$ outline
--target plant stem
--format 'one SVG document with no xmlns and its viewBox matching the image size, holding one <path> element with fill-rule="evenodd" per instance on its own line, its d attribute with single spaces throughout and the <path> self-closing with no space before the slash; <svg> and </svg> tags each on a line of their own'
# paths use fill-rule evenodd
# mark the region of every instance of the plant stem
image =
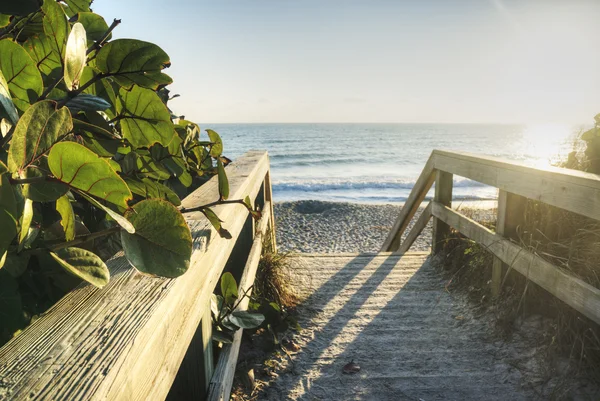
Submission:
<svg viewBox="0 0 600 401">
<path fill-rule="evenodd" d="M 86 55 L 88 55 L 95 50 L 99 50 L 104 44 L 114 29 L 121 23 L 121 19 L 114 19 L 112 23 L 108 29 L 101 38 L 101 39 L 97 41 L 87 50 Z"/>
<path fill-rule="evenodd" d="M 0 149 L 4 147 L 10 140 L 12 137 L 15 130 L 16 125 L 17 124 L 13 125 L 5 137 L 3 137 L 0 141 Z"/>
<path fill-rule="evenodd" d="M 54 243 L 54 241 L 50 241 L 46 244 L 50 245 L 47 247 L 52 251 L 54 251 L 69 247 L 72 247 L 89 241 L 98 238 L 112 234 L 120 231 L 120 225 L 100 231 L 84 235 L 78 236 L 73 240 L 71 241 L 59 243 Z"/>
<path fill-rule="evenodd" d="M 200 206 L 187 209 L 182 207 L 180 210 L 181 213 L 188 213 L 192 212 L 201 211 L 204 209 L 215 206 L 226 204 L 241 204 L 247 207 L 247 206 L 243 200 L 239 199 L 235 200 L 218 200 L 214 202 Z"/>
</svg>

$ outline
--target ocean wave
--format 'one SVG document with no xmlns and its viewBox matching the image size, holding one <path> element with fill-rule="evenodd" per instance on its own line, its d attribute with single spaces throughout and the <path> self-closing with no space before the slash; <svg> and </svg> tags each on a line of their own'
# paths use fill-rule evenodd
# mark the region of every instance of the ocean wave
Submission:
<svg viewBox="0 0 600 401">
<path fill-rule="evenodd" d="M 273 191 L 280 192 L 286 191 L 305 192 L 335 191 L 358 190 L 380 190 L 384 189 L 409 190 L 414 187 L 416 181 L 388 180 L 390 181 L 350 180 L 307 180 L 305 181 L 281 181 L 273 183 Z M 464 179 L 454 179 L 454 187 L 461 188 L 477 188 L 486 187 L 486 185 L 475 181 Z"/>
</svg>

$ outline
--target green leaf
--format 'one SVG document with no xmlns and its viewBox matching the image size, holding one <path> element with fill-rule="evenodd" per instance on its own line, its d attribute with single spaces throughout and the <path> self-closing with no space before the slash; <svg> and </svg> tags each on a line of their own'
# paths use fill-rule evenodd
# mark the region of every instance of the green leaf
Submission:
<svg viewBox="0 0 600 401">
<path fill-rule="evenodd" d="M 229 196 L 229 185 L 228 180 L 223 163 L 219 158 L 217 161 L 218 183 L 220 198 L 226 200 Z"/>
<path fill-rule="evenodd" d="M 210 151 L 210 156 L 216 158 L 221 156 L 223 151 L 223 146 L 222 141 L 219 135 L 214 131 L 210 129 L 207 129 L 206 131 L 212 144 Z"/>
<path fill-rule="evenodd" d="M 75 97 L 68 100 L 65 105 L 70 109 L 73 115 L 83 111 L 83 112 L 98 111 L 103 111 L 111 107 L 111 104 L 102 98 L 94 95 L 82 93 Z"/>
<path fill-rule="evenodd" d="M 124 229 L 131 234 L 135 233 L 135 229 L 132 223 L 124 217 L 119 214 L 111 209 L 104 205 L 103 205 L 93 198 L 87 195 L 81 191 L 77 191 L 78 193 L 95 206 L 100 209 L 104 211 Z"/>
<path fill-rule="evenodd" d="M 48 35 L 40 34 L 29 37 L 23 46 L 39 68 L 40 72 L 46 76 L 50 76 L 54 72 L 61 68 L 61 60 L 59 54 L 54 51 L 52 41 Z"/>
<path fill-rule="evenodd" d="M 69 91 L 76 90 L 79 86 L 80 80 L 86 61 L 87 41 L 85 27 L 80 23 L 75 23 L 73 26 L 68 38 L 65 50 L 64 63 L 64 79 L 66 86 Z M 104 108 L 105 109 L 111 106 L 110 105 Z"/>
<path fill-rule="evenodd" d="M 6 39 L 0 41 L 0 53 L 2 56 L 0 59 L 0 68 L 6 80 L 16 108 L 22 113 L 28 108 L 30 104 L 35 102 L 42 93 L 43 87 L 42 79 L 35 63 L 24 48 L 10 40 Z"/>
<path fill-rule="evenodd" d="M 178 207 L 181 203 L 179 197 L 171 189 L 160 183 L 147 178 L 142 178 L 141 180 L 125 177 L 125 181 L 133 193 L 147 199 L 154 198 L 166 200 Z"/>
<path fill-rule="evenodd" d="M 10 121 L 13 125 L 17 123 L 19 116 L 11 97 L 9 87 L 4 76 L 0 70 L 0 106 L 3 108 L 4 112 L 0 113 L 0 115 L 6 115 Z"/>
<path fill-rule="evenodd" d="M 221 293 L 225 300 L 225 303 L 230 306 L 233 306 L 239 295 L 236 280 L 230 272 L 225 272 L 222 276 L 220 282 Z"/>
<path fill-rule="evenodd" d="M 7 272 L 3 268 L 0 272 L 0 332 L 5 332 L 12 333 L 21 328 L 23 324 L 23 315 L 21 295 L 20 295 L 18 282 Z"/>
<path fill-rule="evenodd" d="M 25 16 L 38 10 L 39 9 L 39 5 L 37 0 L 20 0 L 16 1 L 12 0 L 3 0 L 0 4 L 0 13 L 10 15 L 16 15 Z"/>
<path fill-rule="evenodd" d="M 96 255 L 90 251 L 74 247 L 68 247 L 54 252 L 50 252 L 51 257 L 62 266 L 69 273 L 86 281 L 99 288 L 103 287 L 109 282 L 110 274 L 108 269 L 104 262 Z"/>
<path fill-rule="evenodd" d="M 90 195 L 104 200 L 126 209 L 128 207 L 127 202 L 133 197 L 126 184 L 116 172 L 111 168 L 109 163 L 82 145 L 72 142 L 62 142 L 53 146 L 49 154 L 48 165 L 53 175 L 59 180 Z"/>
<path fill-rule="evenodd" d="M 96 60 L 96 65 L 99 70 L 106 74 L 110 74 L 117 83 L 125 88 L 130 89 L 134 84 L 155 90 L 161 85 L 166 85 L 172 83 L 171 78 L 160 71 L 170 66 L 169 56 L 159 47 L 154 44 L 132 39 L 118 39 L 108 43 L 98 52 Z"/>
<path fill-rule="evenodd" d="M 72 15 L 79 13 L 85 12 L 89 12 L 90 10 L 90 5 L 92 1 L 93 0 L 65 0 L 63 1 L 67 4 L 69 11 L 69 13 Z"/>
<path fill-rule="evenodd" d="M 109 28 L 108 24 L 106 22 L 103 17 L 99 15 L 92 12 L 80 12 L 70 21 L 75 21 L 80 23 L 84 26 L 86 33 L 88 45 L 89 46 L 94 42 L 99 40 L 103 37 L 105 33 Z M 106 40 L 110 40 L 113 34 L 110 34 Z"/>
<path fill-rule="evenodd" d="M 231 239 L 232 237 L 228 230 L 224 229 L 222 226 L 222 221 L 211 208 L 204 208 L 200 210 L 207 218 L 211 224 L 222 238 Z"/>
<path fill-rule="evenodd" d="M 54 0 L 45 0 L 42 9 L 44 13 L 43 26 L 45 34 L 50 38 L 53 49 L 59 56 L 62 61 L 66 44 L 66 43 L 70 30 L 65 13 L 59 3 Z"/>
<path fill-rule="evenodd" d="M 75 237 L 75 216 L 68 196 L 64 195 L 56 201 L 56 208 L 57 212 L 61 215 L 61 224 L 63 228 L 65 235 L 66 241 L 72 241 Z"/>
<path fill-rule="evenodd" d="M 22 186 L 22 194 L 27 198 L 37 202 L 51 202 L 56 200 L 67 193 L 68 187 L 60 182 L 48 181 L 26 184 Z M 19 174 L 19 178 L 23 179 L 28 178 L 43 177 L 47 177 L 47 174 L 37 167 L 31 166 Z"/>
<path fill-rule="evenodd" d="M 136 228 L 136 234 L 121 233 L 122 244 L 127 258 L 132 265 L 138 270 L 145 273 L 166 277 L 177 277 L 185 273 L 189 266 L 192 247 L 192 239 L 190 230 L 180 212 L 169 202 L 156 199 L 142 201 L 133 206 L 133 211 L 128 212 L 126 216 Z"/>
<path fill-rule="evenodd" d="M 213 293 L 211 296 L 211 311 L 215 319 L 218 319 L 222 314 L 223 309 L 224 311 L 224 298 L 221 296 Z"/>
<path fill-rule="evenodd" d="M 17 278 L 21 276 L 27 269 L 29 260 L 31 255 L 27 253 L 15 254 L 17 253 L 8 253 L 4 264 L 2 267 L 2 269 L 9 273 L 12 277 Z"/>
<path fill-rule="evenodd" d="M 121 89 L 119 93 L 119 100 L 117 110 L 120 120 L 120 124 L 123 135 L 135 148 L 145 147 L 149 147 L 157 143 L 167 147 L 174 134 L 174 129 L 170 119 L 170 114 L 167 108 L 154 91 L 135 86 L 131 91 Z"/>
<path fill-rule="evenodd" d="M 233 343 L 233 335 L 229 333 L 222 331 L 213 330 L 212 335 L 212 340 L 218 342 L 226 344 L 230 344 Z"/>
<path fill-rule="evenodd" d="M 108 139 L 115 139 L 120 140 L 121 138 L 115 133 L 113 129 L 102 116 L 95 112 L 88 112 L 84 114 L 88 121 L 82 120 L 83 116 L 79 116 L 75 119 L 73 119 L 73 123 L 76 133 L 81 133 L 81 131 L 85 131 L 91 133 L 100 135 Z"/>
<path fill-rule="evenodd" d="M 112 119 L 115 115 L 116 96 L 113 88 L 108 80 L 104 79 L 101 79 L 96 81 L 85 89 L 83 93 L 97 96 L 105 100 L 110 105 L 106 111 L 106 112 Z M 98 71 L 90 67 L 85 67 L 80 80 L 81 86 L 96 78 L 99 73 Z"/>
<path fill-rule="evenodd" d="M 187 170 L 187 168 L 184 162 L 181 158 L 177 157 L 168 157 L 161 161 L 167 169 L 176 177 L 177 177 L 182 184 L 187 188 L 190 187 L 193 181 L 192 177 Z"/>
<path fill-rule="evenodd" d="M 154 160 L 148 156 L 138 156 L 136 160 L 136 165 L 138 170 L 143 176 L 151 178 L 158 180 L 166 180 L 170 178 L 171 174 L 161 163 Z"/>
<path fill-rule="evenodd" d="M 0 27 L 4 27 L 8 25 L 10 22 L 10 17 L 12 16 L 5 14 L 0 14 Z"/>
<path fill-rule="evenodd" d="M 0 245 L 0 255 L 3 255 L 7 251 L 8 247 L 17 234 L 17 221 L 18 219 L 17 204 L 13 189 L 9 182 L 6 166 L 0 161 Z"/>
<path fill-rule="evenodd" d="M 254 313 L 246 311 L 237 311 L 232 313 L 229 317 L 230 322 L 241 328 L 246 329 L 250 329 L 255 328 L 261 325 L 265 319 L 263 315 L 259 313 Z"/>
<path fill-rule="evenodd" d="M 29 233 L 29 229 L 33 218 L 33 201 L 29 199 L 26 199 L 24 205 L 23 213 L 21 217 L 20 225 L 19 244 L 19 253 L 23 249 L 24 245 L 24 241 Z"/>
<path fill-rule="evenodd" d="M 67 108 L 56 109 L 56 102 L 47 100 L 35 103 L 27 110 L 17 123 L 9 149 L 8 162 L 9 169 L 14 172 L 21 171 L 49 149 L 60 137 L 65 135 L 72 130 L 72 122 L 71 115 Z"/>
</svg>

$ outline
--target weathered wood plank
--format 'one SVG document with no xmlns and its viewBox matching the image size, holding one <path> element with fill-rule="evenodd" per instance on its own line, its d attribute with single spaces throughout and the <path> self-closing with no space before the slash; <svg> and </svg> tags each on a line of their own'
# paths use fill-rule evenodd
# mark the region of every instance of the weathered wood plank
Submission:
<svg viewBox="0 0 600 401">
<path fill-rule="evenodd" d="M 274 204 L 272 190 L 271 176 L 269 171 L 266 176 L 264 181 L 265 189 L 265 201 L 268 201 L 270 205 L 270 223 L 268 228 L 270 237 L 270 251 L 273 253 L 277 253 L 276 228 L 274 210 Z"/>
<path fill-rule="evenodd" d="M 600 220 L 600 175 L 591 174 L 574 170 L 550 167 L 545 169 L 530 167 L 514 162 L 509 162 L 496 158 L 463 153 L 434 150 L 432 154 L 434 160 L 433 164 L 435 168 L 480 182 L 524 197 L 541 201 L 548 204 L 595 219 Z"/>
<path fill-rule="evenodd" d="M 400 246 L 401 239 L 404 232 L 417 211 L 435 180 L 435 174 L 433 166 L 433 156 L 431 156 L 427 162 L 424 168 L 416 182 L 407 200 L 403 206 L 398 217 L 394 223 L 385 241 L 381 248 L 381 252 L 392 252 L 397 251 Z"/>
<path fill-rule="evenodd" d="M 215 371 L 210 382 L 208 395 L 205 401 L 228 401 L 230 398 L 231 387 L 233 382 L 237 360 L 243 332 L 243 330 L 238 330 L 235 334 L 232 344 L 225 344 L 221 350 Z M 251 287 L 253 286 L 262 250 L 263 239 L 267 232 L 271 219 L 271 207 L 270 202 L 265 203 L 264 212 L 257 228 L 257 232 L 245 266 L 238 290 L 239 295 L 246 293 L 250 296 L 252 292 Z M 245 297 L 240 303 L 236 310 L 243 311 L 248 309 L 249 298 Z"/>
<path fill-rule="evenodd" d="M 186 216 L 193 234 L 194 246 L 189 272 L 176 280 L 141 275 L 129 266 L 122 253 L 115 255 L 107 264 L 111 272 L 111 282 L 102 289 L 81 285 L 62 299 L 44 315 L 0 349 L 0 400 L 164 400 L 168 392 L 194 333 L 209 304 L 210 296 L 235 241 L 220 238 L 201 213 Z M 250 152 L 227 167 L 231 198 L 256 197 L 268 170 L 268 160 L 265 152 Z M 248 214 L 243 205 L 225 205 L 214 208 L 234 238 L 238 235 Z M 218 198 L 217 182 L 215 177 L 181 202 L 186 208 L 208 203 Z"/>
<path fill-rule="evenodd" d="M 453 187 L 453 174 L 445 171 L 436 170 L 436 177 L 434 201 L 449 207 L 451 208 Z M 435 253 L 439 252 L 443 247 L 444 240 L 448 236 L 450 229 L 448 225 L 444 222 L 434 217 L 432 235 L 432 252 Z"/>
<path fill-rule="evenodd" d="M 595 322 L 600 324 L 600 290 L 571 275 L 567 274 L 557 267 L 538 256 L 526 250 L 470 219 L 441 204 L 434 202 L 432 210 L 433 215 L 442 220 L 471 239 L 483 245 L 497 257 L 530 280 L 539 285 L 558 298 Z"/>
<path fill-rule="evenodd" d="M 403 254 L 407 252 L 429 222 L 432 216 L 431 211 L 431 202 L 429 202 L 427 206 L 420 216 L 415 224 L 403 242 L 398 250 L 398 254 Z"/>
</svg>

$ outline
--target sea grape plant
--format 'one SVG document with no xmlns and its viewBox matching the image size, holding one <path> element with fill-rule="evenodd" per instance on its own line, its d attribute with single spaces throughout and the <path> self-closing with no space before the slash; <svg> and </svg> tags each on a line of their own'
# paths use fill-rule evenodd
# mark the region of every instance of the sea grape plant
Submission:
<svg viewBox="0 0 600 401">
<path fill-rule="evenodd" d="M 224 167 L 230 161 L 222 155 L 223 145 L 219 135 L 210 129 L 203 139 L 198 125 L 172 113 L 167 104 L 171 98 L 167 87 L 173 80 L 163 71 L 170 66 L 169 56 L 158 45 L 134 39 L 112 39 L 112 33 L 121 21 L 116 20 L 109 26 L 103 18 L 90 9 L 91 0 L 21 0 L 0 2 L 0 333 L 5 336 L 20 328 L 33 316 L 41 312 L 82 279 L 98 287 L 106 285 L 109 280 L 109 271 L 104 261 L 116 244 L 121 246 L 130 264 L 142 273 L 175 278 L 188 270 L 192 246 L 191 234 L 180 209 L 180 199 L 214 175 L 218 175 L 219 198 L 216 202 L 193 209 L 203 212 L 222 236 L 229 236 L 210 206 L 222 203 L 243 203 L 251 210 L 249 199 L 228 201 L 229 189 Z"/>
</svg>

